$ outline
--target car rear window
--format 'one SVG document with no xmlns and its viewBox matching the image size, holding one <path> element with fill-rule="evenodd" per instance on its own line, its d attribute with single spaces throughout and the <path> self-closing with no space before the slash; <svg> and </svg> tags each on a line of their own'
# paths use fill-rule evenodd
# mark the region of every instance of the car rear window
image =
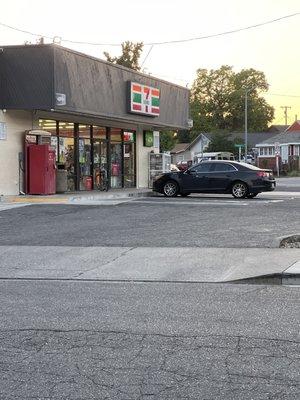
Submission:
<svg viewBox="0 0 300 400">
<path fill-rule="evenodd" d="M 213 163 L 212 171 L 215 172 L 227 172 L 234 171 L 238 170 L 232 165 L 227 163 Z"/>
<path fill-rule="evenodd" d="M 251 164 L 246 163 L 242 162 L 239 163 L 239 164 L 244 167 L 248 168 L 249 169 L 255 170 L 259 170 L 261 169 Z"/>
</svg>

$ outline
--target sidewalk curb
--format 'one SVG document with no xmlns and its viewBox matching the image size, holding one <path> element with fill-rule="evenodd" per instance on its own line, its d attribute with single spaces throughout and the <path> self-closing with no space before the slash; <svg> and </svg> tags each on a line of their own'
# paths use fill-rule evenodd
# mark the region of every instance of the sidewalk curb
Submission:
<svg viewBox="0 0 300 400">
<path fill-rule="evenodd" d="M 69 194 L 68 193 L 51 195 L 26 195 L 4 196 L 0 196 L 0 205 L 25 204 L 25 203 L 29 205 L 34 204 L 74 204 L 86 201 L 98 201 L 121 200 L 145 197 L 151 197 L 156 195 L 151 189 L 144 189 L 146 190 L 128 192 L 124 191 L 123 193 L 122 191 L 115 193 L 110 191 L 108 192 L 98 192 Z"/>
</svg>

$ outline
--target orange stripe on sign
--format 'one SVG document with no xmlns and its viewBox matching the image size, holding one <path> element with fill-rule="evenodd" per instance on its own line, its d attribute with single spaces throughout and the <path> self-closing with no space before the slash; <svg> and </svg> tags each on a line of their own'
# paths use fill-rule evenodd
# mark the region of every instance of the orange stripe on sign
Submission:
<svg viewBox="0 0 300 400">
<path fill-rule="evenodd" d="M 151 92 L 153 96 L 155 96 L 159 97 L 159 90 L 153 89 L 152 88 Z"/>
<path fill-rule="evenodd" d="M 132 90 L 136 92 L 141 92 L 142 90 L 142 89 L 140 85 L 137 85 L 133 84 L 132 86 Z"/>
</svg>

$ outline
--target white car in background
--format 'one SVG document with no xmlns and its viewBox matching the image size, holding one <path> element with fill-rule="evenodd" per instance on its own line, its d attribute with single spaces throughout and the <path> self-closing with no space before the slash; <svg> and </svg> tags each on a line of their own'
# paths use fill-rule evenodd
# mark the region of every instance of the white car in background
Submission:
<svg viewBox="0 0 300 400">
<path fill-rule="evenodd" d="M 245 163 L 253 165 L 255 164 L 255 160 L 253 156 L 251 155 L 247 155 L 246 159 L 245 161 L 245 157 L 242 157 L 241 160 L 243 162 L 247 162 Z"/>
</svg>

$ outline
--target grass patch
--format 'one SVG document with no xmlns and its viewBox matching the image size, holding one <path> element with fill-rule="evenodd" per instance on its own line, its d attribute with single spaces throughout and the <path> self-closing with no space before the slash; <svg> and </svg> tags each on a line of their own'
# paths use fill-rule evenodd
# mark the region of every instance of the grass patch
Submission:
<svg viewBox="0 0 300 400">
<path fill-rule="evenodd" d="M 294 170 L 292 171 L 291 171 L 287 173 L 287 177 L 300 177 L 300 171 Z"/>
</svg>

